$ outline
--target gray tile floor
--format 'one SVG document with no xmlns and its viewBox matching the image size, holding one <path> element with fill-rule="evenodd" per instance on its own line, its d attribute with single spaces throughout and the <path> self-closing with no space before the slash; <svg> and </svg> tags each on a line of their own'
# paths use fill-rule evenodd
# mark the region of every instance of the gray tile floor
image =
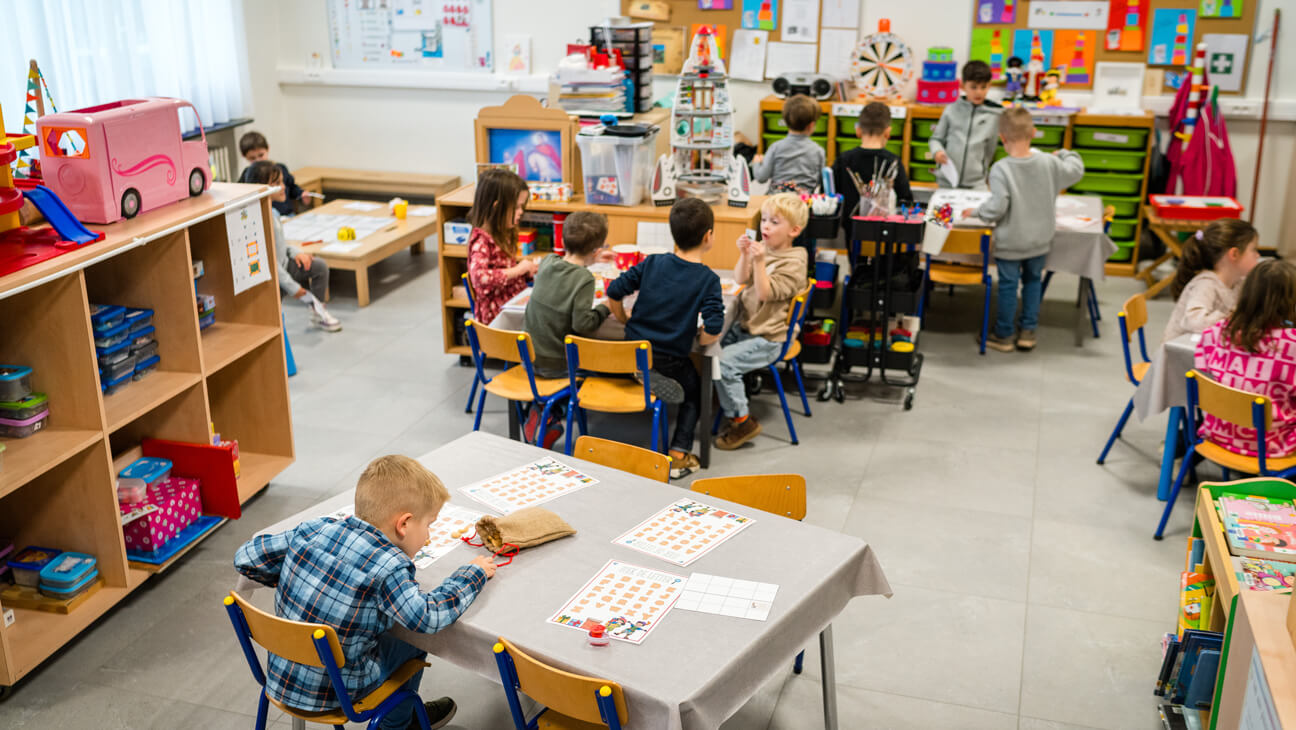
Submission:
<svg viewBox="0 0 1296 730">
<path fill-rule="evenodd" d="M 741 452 L 717 452 L 709 475 L 789 471 L 806 474 L 811 488 L 808 521 L 859 536 L 874 545 L 896 596 L 856 599 L 835 623 L 841 728 L 1160 728 L 1150 689 L 1159 661 L 1159 636 L 1172 625 L 1192 494 L 1186 494 L 1161 544 L 1150 538 L 1162 506 L 1154 497 L 1163 418 L 1131 425 L 1103 468 L 1093 462 L 1131 390 L 1122 377 L 1115 315 L 1124 299 L 1143 285 L 1121 278 L 1099 284 L 1104 336 L 1075 349 L 1071 337 L 1074 279 L 1059 276 L 1046 301 L 1037 352 L 977 356 L 972 339 L 981 303 L 977 293 L 936 294 L 922 343 L 928 358 L 914 411 L 901 411 L 898 390 L 859 389 L 845 405 L 812 403 L 814 418 L 795 417 L 802 445 L 791 446 L 773 394 L 758 396 L 753 407 L 766 432 Z M 346 326 L 340 335 L 308 330 L 305 308 L 286 302 L 287 327 L 301 372 L 291 380 L 298 462 L 172 571 L 146 585 L 23 682 L 0 710 L 0 726 L 15 728 L 240 728 L 251 726 L 257 693 L 219 602 L 233 582 L 232 554 L 252 532 L 352 485 L 367 460 L 384 453 L 422 454 L 470 430 L 472 421 L 463 411 L 471 373 L 442 352 L 436 257 L 400 255 L 372 271 L 373 305 L 357 311 L 350 276 L 335 276 L 333 309 Z M 783 675 L 762 688 L 725 729 L 822 727 L 817 649 L 810 649 L 803 676 Z M 454 728 L 507 728 L 508 714 L 498 685 L 435 661 L 423 684 L 426 695 L 451 694 L 461 707 Z M 590 419 L 596 433 L 647 442 L 647 421 L 631 417 Z M 1165 297 L 1150 304 L 1152 341 L 1157 342 L 1171 303 Z M 506 433 L 504 406 L 488 401 L 483 430 Z M 271 722 L 286 728 L 288 720 L 276 710 Z"/>
</svg>

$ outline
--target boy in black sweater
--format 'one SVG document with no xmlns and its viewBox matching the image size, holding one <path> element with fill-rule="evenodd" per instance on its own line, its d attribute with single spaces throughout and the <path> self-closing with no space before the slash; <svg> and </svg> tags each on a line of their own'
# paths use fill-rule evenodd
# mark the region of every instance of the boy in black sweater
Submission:
<svg viewBox="0 0 1296 730">
<path fill-rule="evenodd" d="M 893 187 L 897 204 L 911 203 L 913 198 L 906 172 L 897 155 L 885 149 L 891 129 L 891 110 L 882 102 L 870 102 L 861 109 L 856 125 L 856 133 L 860 140 L 859 146 L 838 156 L 833 167 L 837 191 L 843 196 L 843 205 L 841 209 L 843 228 L 849 242 L 852 238 L 852 224 L 860 196 L 847 170 L 852 170 L 859 175 L 864 183 L 871 181 L 875 169 L 880 169 L 894 162 L 898 170 Z"/>
<path fill-rule="evenodd" d="M 707 204 L 696 198 L 684 198 L 671 207 L 669 223 L 676 246 L 674 253 L 653 255 L 625 272 L 608 286 L 607 293 L 612 314 L 626 325 L 626 340 L 648 340 L 652 346 L 652 373 L 650 382 L 655 394 L 667 401 L 672 400 L 662 387 L 677 384 L 684 391 L 670 448 L 672 478 L 681 478 L 699 467 L 699 462 L 691 452 L 700 411 L 701 385 L 698 372 L 689 357 L 696 336 L 699 345 L 706 346 L 719 339 L 724 325 L 724 307 L 719 277 L 701 261 L 702 255 L 712 247 L 714 214 Z M 622 300 L 635 291 L 639 292 L 631 317 L 627 317 Z M 701 332 L 697 325 L 700 313 L 702 320 Z"/>
</svg>

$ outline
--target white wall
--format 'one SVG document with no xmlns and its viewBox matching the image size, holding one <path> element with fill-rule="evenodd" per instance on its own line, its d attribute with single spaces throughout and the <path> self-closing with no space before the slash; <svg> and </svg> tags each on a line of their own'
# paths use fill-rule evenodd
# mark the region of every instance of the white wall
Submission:
<svg viewBox="0 0 1296 730">
<path fill-rule="evenodd" d="M 479 107 L 502 103 L 510 92 L 319 86 L 277 83 L 276 68 L 301 68 L 313 51 L 329 58 L 325 0 L 283 0 L 244 3 L 256 127 L 270 138 L 273 155 L 295 168 L 309 164 L 457 174 L 469 180 L 474 174 L 473 120 Z M 507 33 L 531 34 L 533 66 L 538 73 L 552 69 L 568 42 L 586 39 L 589 25 L 618 10 L 618 0 L 495 0 L 494 32 L 497 40 Z M 959 60 L 967 58 L 972 20 L 972 0 L 926 0 L 906 2 L 861 0 L 861 32 L 872 32 L 879 18 L 890 17 L 893 30 L 918 51 L 934 45 L 952 45 Z M 1269 122 L 1256 220 L 1266 241 L 1275 240 L 1283 220 L 1283 205 L 1296 152 L 1296 122 Z M 1258 139 L 1258 121 L 1235 119 L 1228 124 L 1239 177 L 1239 200 L 1249 205 Z M 733 82 L 738 128 L 754 138 L 758 130 L 758 101 L 769 93 L 767 84 Z M 1281 54 L 1275 69 L 1273 98 L 1296 103 L 1296 53 Z M 1270 44 L 1254 45 L 1246 97 L 1258 99 L 1262 94 Z M 1296 0 L 1259 0 L 1257 32 L 1270 28 L 1273 8 L 1281 8 L 1296 18 Z M 671 80 L 657 80 L 654 88 L 659 96 L 674 89 Z M 1289 28 L 1284 47 L 1294 49 Z"/>
</svg>

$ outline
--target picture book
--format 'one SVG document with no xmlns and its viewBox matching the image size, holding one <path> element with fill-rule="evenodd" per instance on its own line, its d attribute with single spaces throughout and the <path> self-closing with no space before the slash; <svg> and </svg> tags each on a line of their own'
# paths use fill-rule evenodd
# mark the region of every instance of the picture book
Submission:
<svg viewBox="0 0 1296 730">
<path fill-rule="evenodd" d="M 506 515 L 525 507 L 537 505 L 597 483 L 597 479 L 582 473 L 550 457 L 545 457 L 531 463 L 461 488 L 461 492 L 496 511 Z"/>
<path fill-rule="evenodd" d="M 607 637 L 634 644 L 642 643 L 678 600 L 687 580 L 682 576 L 633 565 L 610 559 L 548 622 L 587 632 L 596 625 L 604 626 Z"/>
<path fill-rule="evenodd" d="M 1220 515 L 1231 551 L 1234 555 L 1261 558 L 1272 558 L 1296 560 L 1296 505 L 1287 500 L 1271 499 L 1251 495 L 1225 494 L 1219 498 Z"/>
<path fill-rule="evenodd" d="M 687 565 L 754 522 L 749 518 L 698 502 L 687 497 L 676 501 L 616 539 L 612 542 L 649 554 L 680 566 Z"/>
<path fill-rule="evenodd" d="M 1260 591 L 1290 592 L 1296 585 L 1296 563 L 1289 563 L 1273 560 L 1266 560 L 1247 557 L 1233 557 L 1235 571 L 1239 584 L 1251 590 Z"/>
<path fill-rule="evenodd" d="M 1179 622 L 1182 627 L 1188 629 L 1204 629 L 1210 626 L 1210 600 L 1214 593 L 1215 585 L 1214 579 L 1209 576 L 1194 572 L 1183 572 L 1181 576 L 1181 613 Z"/>
</svg>

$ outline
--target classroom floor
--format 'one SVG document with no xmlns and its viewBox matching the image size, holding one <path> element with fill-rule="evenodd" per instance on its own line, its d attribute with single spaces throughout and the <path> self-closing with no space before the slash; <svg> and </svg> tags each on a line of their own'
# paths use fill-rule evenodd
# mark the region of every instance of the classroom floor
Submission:
<svg viewBox="0 0 1296 730">
<path fill-rule="evenodd" d="M 977 356 L 973 338 L 980 309 L 979 293 L 935 294 L 922 344 L 927 359 L 914 411 L 901 411 L 898 391 L 873 388 L 842 404 L 812 402 L 814 417 L 795 416 L 802 445 L 790 446 L 775 396 L 768 391 L 753 404 L 765 434 L 739 452 L 715 452 L 710 475 L 792 471 L 806 475 L 810 488 L 808 522 L 862 537 L 875 548 L 896 595 L 855 599 L 834 624 L 841 728 L 1160 728 L 1151 687 L 1160 662 L 1159 637 L 1172 626 L 1193 494 L 1186 489 L 1162 543 L 1150 538 L 1163 505 L 1154 498 L 1164 416 L 1131 425 L 1103 468 L 1093 462 L 1132 389 L 1123 379 L 1116 314 L 1123 300 L 1144 286 L 1125 278 L 1098 284 L 1103 336 L 1076 349 L 1071 340 L 1075 279 L 1059 275 L 1045 302 L 1037 352 Z M 287 327 L 300 372 L 290 380 L 298 461 L 245 509 L 168 573 L 145 586 L 25 680 L 0 708 L 0 725 L 11 728 L 247 728 L 255 715 L 256 689 L 219 601 L 233 584 L 232 553 L 253 532 L 351 486 L 369 458 L 385 453 L 423 454 L 471 430 L 472 420 L 463 410 L 471 372 L 443 353 L 435 257 L 401 255 L 372 270 L 373 305 L 357 311 L 350 275 L 334 276 L 332 309 L 345 325 L 340 335 L 308 330 L 305 308 L 286 301 Z M 804 675 L 781 674 L 762 689 L 724 728 L 812 729 L 822 727 L 817 648 L 809 648 Z M 422 685 L 426 696 L 453 695 L 460 707 L 452 727 L 478 730 L 510 726 L 500 686 L 434 659 Z M 590 419 L 594 433 L 647 442 L 648 426 L 643 418 Z M 1150 341 L 1157 343 L 1172 303 L 1164 296 L 1150 303 Z M 488 401 L 483 430 L 505 435 L 505 412 L 499 400 Z M 288 727 L 282 712 L 274 711 L 275 727 Z"/>
</svg>

